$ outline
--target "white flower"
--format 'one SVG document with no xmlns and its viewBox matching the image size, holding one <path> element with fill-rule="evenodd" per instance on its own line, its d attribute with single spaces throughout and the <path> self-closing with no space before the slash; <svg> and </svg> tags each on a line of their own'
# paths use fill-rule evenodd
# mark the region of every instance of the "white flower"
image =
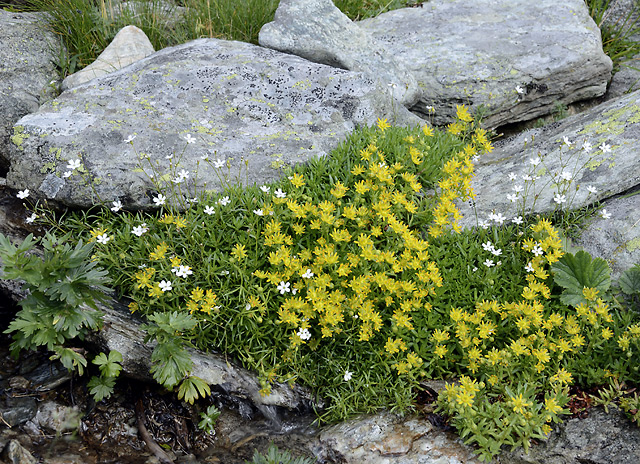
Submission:
<svg viewBox="0 0 640 464">
<path fill-rule="evenodd" d="M 158 284 L 162 292 L 172 291 L 172 283 L 171 281 L 163 280 Z"/>
<path fill-rule="evenodd" d="M 220 272 L 220 275 L 228 275 L 231 273 L 227 270 L 224 270 Z"/>
<path fill-rule="evenodd" d="M 560 175 L 560 176 L 563 180 L 570 181 L 572 178 L 572 173 L 567 171 L 563 171 Z"/>
<path fill-rule="evenodd" d="M 290 287 L 290 283 L 288 282 L 281 281 L 277 287 L 277 290 L 281 293 L 279 294 L 284 294 L 291 291 Z"/>
<path fill-rule="evenodd" d="M 81 161 L 77 159 L 73 160 L 69 160 L 67 165 L 67 169 L 71 171 L 72 171 L 79 168 L 81 164 Z"/>
<path fill-rule="evenodd" d="M 99 235 L 96 237 L 96 241 L 101 244 L 107 244 L 107 243 L 111 238 L 105 233 L 106 234 Z"/>
<path fill-rule="evenodd" d="M 198 203 L 199 201 L 200 200 L 196 197 L 189 199 L 187 199 L 187 203 L 188 202 L 192 204 Z"/>
<path fill-rule="evenodd" d="M 344 376 L 344 381 L 348 381 L 351 380 L 352 376 L 353 373 L 347 370 L 346 369 Z"/>
<path fill-rule="evenodd" d="M 270 191 L 270 187 L 266 186 L 267 185 L 262 185 L 260 188 L 261 191 L 265 193 L 269 193 Z"/>
<path fill-rule="evenodd" d="M 182 169 L 178 174 L 178 178 L 182 180 L 185 180 L 189 178 L 189 171 Z"/>
<path fill-rule="evenodd" d="M 171 160 L 173 158 L 173 154 L 169 154 L 171 155 L 167 155 L 166 154 L 165 159 Z"/>
<path fill-rule="evenodd" d="M 307 269 L 305 273 L 303 274 L 302 275 L 303 278 L 308 279 L 313 277 L 314 275 L 314 273 L 310 270 L 312 269 Z"/>
<path fill-rule="evenodd" d="M 588 192 L 594 194 L 598 192 L 596 191 L 598 191 L 596 187 L 592 186 L 588 186 L 587 188 Z"/>
<path fill-rule="evenodd" d="M 507 219 L 500 213 L 496 214 L 494 214 L 492 219 L 496 222 L 501 225 Z"/>
<path fill-rule="evenodd" d="M 512 188 L 513 191 L 517 194 L 521 192 L 523 192 L 524 188 L 523 186 L 518 185 L 514 185 Z"/>
<path fill-rule="evenodd" d="M 527 175 L 522 175 L 521 177 L 526 183 L 526 181 L 530 181 L 534 179 L 531 176 Z"/>
<path fill-rule="evenodd" d="M 218 158 L 213 163 L 214 168 L 222 168 L 225 164 L 224 160 L 222 160 Z"/>
<path fill-rule="evenodd" d="M 525 92 L 525 91 L 521 86 L 517 85 L 516 85 L 515 89 L 516 91 L 519 95 L 523 95 Z"/>
<path fill-rule="evenodd" d="M 531 158 L 529 161 L 529 163 L 533 166 L 537 166 L 541 161 L 542 160 L 538 157 L 534 158 Z"/>
<path fill-rule="evenodd" d="M 397 84 L 395 83 L 390 83 L 387 85 L 393 89 L 395 89 L 397 86 Z"/>
<path fill-rule="evenodd" d="M 37 218 L 38 216 L 34 213 L 32 213 L 31 216 L 27 217 L 26 219 L 26 223 L 30 224 L 34 222 Z"/>
<path fill-rule="evenodd" d="M 516 194 L 508 194 L 507 197 L 508 200 L 513 203 L 517 201 L 518 197 L 518 195 Z"/>
<path fill-rule="evenodd" d="M 132 229 L 132 233 L 137 236 L 139 237 L 141 236 L 148 231 L 147 224 L 145 223 L 143 223 L 139 226 L 137 226 Z"/>
<path fill-rule="evenodd" d="M 435 112 L 435 108 L 433 106 L 427 105 L 425 106 L 427 107 L 425 107 L 428 112 Z"/>
<path fill-rule="evenodd" d="M 204 211 L 205 214 L 210 215 L 211 215 L 215 213 L 215 209 L 211 206 L 205 206 Z"/>
<path fill-rule="evenodd" d="M 532 248 L 532 253 L 536 256 L 540 256 L 545 253 L 544 252 L 544 251 L 539 245 L 535 245 L 533 249 Z"/>
<path fill-rule="evenodd" d="M 526 272 L 530 273 L 533 272 L 534 272 L 534 270 L 533 266 L 531 262 L 529 262 L 525 267 Z"/>
<path fill-rule="evenodd" d="M 480 158 L 479 155 L 474 155 L 471 159 L 471 160 L 473 163 L 477 163 L 478 162 Z"/>
<path fill-rule="evenodd" d="M 25 198 L 29 197 L 29 189 L 24 189 L 26 190 L 19 191 L 17 195 L 16 194 L 17 198 L 22 199 L 27 199 Z"/>
<path fill-rule="evenodd" d="M 196 139 L 195 138 L 190 135 L 192 134 L 187 134 L 185 137 L 185 141 L 189 144 L 195 143 L 196 141 Z"/>
<path fill-rule="evenodd" d="M 112 204 L 111 211 L 116 212 L 120 211 L 121 210 L 123 205 L 122 205 L 121 201 L 117 200 L 115 201 L 113 201 Z"/>
<path fill-rule="evenodd" d="M 603 153 L 607 153 L 611 152 L 611 146 L 603 142 L 599 147 L 599 148 Z"/>
<path fill-rule="evenodd" d="M 308 340 L 311 338 L 311 334 L 309 330 L 300 328 L 297 333 L 298 336 L 303 340 Z"/>
<path fill-rule="evenodd" d="M 517 174 L 513 173 L 510 173 L 508 176 L 510 181 L 515 181 L 517 178 Z"/>
<path fill-rule="evenodd" d="M 188 277 L 188 276 L 193 274 L 193 272 L 189 266 L 181 265 L 178 266 L 171 269 L 171 272 L 176 274 L 177 277 Z"/>
<path fill-rule="evenodd" d="M 72 171 L 67 171 L 63 173 L 63 178 L 68 178 L 72 175 Z"/>
<path fill-rule="evenodd" d="M 500 256 L 502 254 L 502 250 L 500 249 L 494 249 L 490 252 L 495 256 Z"/>
<path fill-rule="evenodd" d="M 486 230 L 487 229 L 489 228 L 489 224 L 488 221 L 483 220 L 479 220 L 478 224 L 479 226 L 480 227 Z"/>
<path fill-rule="evenodd" d="M 586 141 L 582 144 L 582 148 L 585 152 L 589 153 L 592 149 L 592 145 L 587 141 Z"/>
<path fill-rule="evenodd" d="M 522 216 L 517 216 L 512 219 L 512 223 L 519 225 L 523 223 L 523 219 Z"/>
<path fill-rule="evenodd" d="M 606 208 L 600 212 L 600 216 L 604 219 L 609 219 L 611 218 L 611 214 L 607 212 Z"/>
<path fill-rule="evenodd" d="M 277 198 L 285 198 L 286 196 L 286 192 L 284 192 L 280 189 L 277 189 L 274 193 Z"/>
<path fill-rule="evenodd" d="M 253 210 L 253 213 L 259 216 L 263 216 L 264 214 L 263 210 L 261 209 L 256 209 L 258 210 Z"/>
<path fill-rule="evenodd" d="M 564 195 L 558 194 L 554 197 L 554 201 L 558 204 L 562 204 L 566 202 L 566 196 Z"/>
<path fill-rule="evenodd" d="M 567 136 L 564 136 L 563 139 L 563 143 L 568 146 L 571 146 L 572 144 L 572 143 Z"/>
<path fill-rule="evenodd" d="M 131 143 L 136 137 L 136 135 L 131 135 L 127 137 L 124 141 L 124 143 Z"/>
<path fill-rule="evenodd" d="M 487 241 L 487 242 L 482 244 L 483 249 L 490 252 L 495 249 L 494 246 L 491 241 Z"/>
<path fill-rule="evenodd" d="M 491 267 L 495 265 L 493 261 L 493 260 L 488 259 L 484 261 L 483 264 L 488 267 Z"/>
<path fill-rule="evenodd" d="M 217 201 L 217 205 L 218 204 L 222 206 L 225 206 L 230 203 L 230 199 L 229 196 L 225 196 Z"/>
<path fill-rule="evenodd" d="M 158 196 L 153 198 L 153 202 L 157 205 L 155 206 L 160 206 L 165 204 L 166 198 L 164 195 L 160 194 Z"/>
<path fill-rule="evenodd" d="M 200 158 L 201 160 L 208 161 L 209 157 L 209 154 L 204 154 L 206 155 L 202 155 Z"/>
</svg>

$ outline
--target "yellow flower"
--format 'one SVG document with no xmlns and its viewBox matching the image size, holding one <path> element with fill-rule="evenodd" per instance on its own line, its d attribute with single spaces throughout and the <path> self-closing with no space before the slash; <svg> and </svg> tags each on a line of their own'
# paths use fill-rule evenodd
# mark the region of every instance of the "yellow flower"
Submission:
<svg viewBox="0 0 640 464">
<path fill-rule="evenodd" d="M 608 340 L 612 338 L 613 337 L 613 333 L 610 328 L 607 327 L 603 329 L 601 333 L 603 339 Z"/>
<path fill-rule="evenodd" d="M 157 245 L 155 250 L 154 251 L 150 253 L 149 258 L 152 260 L 159 260 L 164 258 L 168 250 L 168 246 L 164 241 L 159 245 Z"/>
<path fill-rule="evenodd" d="M 434 136 L 434 133 L 433 128 L 427 125 L 422 126 L 422 130 L 425 136 L 430 137 Z"/>
<path fill-rule="evenodd" d="M 572 374 L 567 371 L 563 368 L 561 368 L 555 375 L 550 378 L 550 382 L 553 383 L 557 383 L 569 385 L 571 384 L 573 380 L 572 378 Z"/>
<path fill-rule="evenodd" d="M 470 114 L 468 110 L 468 108 L 463 105 L 456 105 L 456 118 L 464 122 L 472 122 L 473 118 Z"/>
<path fill-rule="evenodd" d="M 362 174 L 366 171 L 364 167 L 362 165 L 358 164 L 351 170 L 351 172 L 354 176 L 358 176 Z"/>
<path fill-rule="evenodd" d="M 96 240 L 98 236 L 104 235 L 107 231 L 107 229 L 95 229 L 90 231 L 90 235 L 91 235 L 90 239 L 87 241 L 92 242 Z"/>
<path fill-rule="evenodd" d="M 182 217 L 179 216 L 175 218 L 174 223 L 178 229 L 186 227 L 188 223 L 186 219 Z"/>
<path fill-rule="evenodd" d="M 442 345 L 436 345 L 434 352 L 434 354 L 440 358 L 443 358 L 447 353 L 447 347 Z"/>
<path fill-rule="evenodd" d="M 596 288 L 584 287 L 582 292 L 585 299 L 589 301 L 595 301 L 596 298 L 599 292 Z"/>
<path fill-rule="evenodd" d="M 627 335 L 623 335 L 618 338 L 618 344 L 623 351 L 625 351 L 629 349 L 630 340 L 629 339 Z"/>
<path fill-rule="evenodd" d="M 233 249 L 231 253 L 236 259 L 241 260 L 247 257 L 247 253 L 245 249 L 245 246 L 241 244 L 236 244 L 233 248 Z"/>
<path fill-rule="evenodd" d="M 198 287 L 197 287 L 191 291 L 191 299 L 196 302 L 200 302 L 204 297 L 204 293 L 203 290 Z"/>
<path fill-rule="evenodd" d="M 161 223 L 168 225 L 174 223 L 174 216 L 172 215 L 164 214 L 159 221 Z"/>
<path fill-rule="evenodd" d="M 388 128 L 391 127 L 388 123 L 386 118 L 384 119 L 378 118 L 377 123 L 378 128 L 382 131 L 383 131 Z"/>
<path fill-rule="evenodd" d="M 163 292 L 158 285 L 151 287 L 148 293 L 149 297 L 154 298 L 158 298 L 163 295 Z"/>
<path fill-rule="evenodd" d="M 533 404 L 529 401 L 525 400 L 521 393 L 517 396 L 509 396 L 511 405 L 513 409 L 513 411 L 520 414 L 524 414 L 526 408 L 530 407 Z"/>
<path fill-rule="evenodd" d="M 138 303 L 134 302 L 131 302 L 128 306 L 129 309 L 131 313 L 133 313 L 140 309 Z"/>
<path fill-rule="evenodd" d="M 349 189 L 340 182 L 337 182 L 334 186 L 330 191 L 331 195 L 338 199 L 343 198 L 346 193 Z"/>
<path fill-rule="evenodd" d="M 557 400 L 554 396 L 549 398 L 545 399 L 545 409 L 554 415 L 559 413 L 562 411 L 562 407 L 558 404 Z"/>
<path fill-rule="evenodd" d="M 388 339 L 385 345 L 385 349 L 389 355 L 397 353 L 401 350 L 406 352 L 407 347 L 403 340 L 399 339 L 392 340 L 389 336 Z"/>
<path fill-rule="evenodd" d="M 293 185 L 297 188 L 299 188 L 305 185 L 305 183 L 304 179 L 302 175 L 298 173 L 294 173 L 290 180 Z"/>
</svg>

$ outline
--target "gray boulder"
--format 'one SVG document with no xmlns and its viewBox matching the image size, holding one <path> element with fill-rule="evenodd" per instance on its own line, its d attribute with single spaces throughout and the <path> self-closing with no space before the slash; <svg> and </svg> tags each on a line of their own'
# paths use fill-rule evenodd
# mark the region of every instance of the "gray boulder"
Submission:
<svg viewBox="0 0 640 464">
<path fill-rule="evenodd" d="M 335 6 L 331 0 L 281 0 L 275 14 L 274 21 L 263 26 L 259 34 L 259 42 L 262 46 L 303 57 L 314 62 L 354 71 L 362 71 L 386 83 L 389 87 L 390 94 L 408 108 L 418 102 L 420 94 L 416 80 L 407 67 L 395 60 L 392 55 L 385 50 L 384 46 L 363 29 L 354 23 Z"/>
<path fill-rule="evenodd" d="M 43 15 L 34 13 L 17 13 L 0 10 L 0 71 L 0 172 L 5 172 L 9 165 L 7 155 L 13 125 L 23 116 L 36 111 L 43 102 L 52 99 L 56 91 L 56 82 L 58 78 L 54 61 L 61 45 L 54 35 L 46 31 L 42 25 Z"/>
<path fill-rule="evenodd" d="M 480 462 L 472 453 L 472 448 L 464 445 L 461 439 L 453 434 L 441 431 L 432 426 L 426 419 L 411 415 L 403 417 L 387 412 L 383 412 L 375 415 L 360 417 L 325 428 L 318 437 L 319 445 L 314 451 L 321 460 L 333 456 L 339 456 L 340 461 L 349 464 L 365 463 L 370 464 L 476 464 Z"/>
<path fill-rule="evenodd" d="M 537 213 L 561 209 L 577 209 L 626 191 L 640 184 L 640 158 L 637 151 L 637 141 L 640 136 L 640 90 L 600 105 L 588 111 L 544 127 L 524 132 L 499 144 L 492 153 L 481 156 L 476 164 L 474 177 L 471 184 L 476 194 L 475 207 L 465 202 L 459 206 L 464 217 L 461 221 L 462 227 L 473 227 L 487 220 L 491 214 L 500 215 L 508 220 L 523 213 Z M 476 222 L 476 213 L 480 223 Z"/>
<path fill-rule="evenodd" d="M 113 72 L 137 61 L 155 52 L 153 46 L 146 35 L 142 30 L 135 26 L 130 25 L 123 28 L 117 33 L 113 40 L 109 45 L 98 57 L 93 63 L 81 70 L 65 78 L 62 84 L 62 89 L 65 90 L 75 87 L 90 80 Z"/>
<path fill-rule="evenodd" d="M 547 441 L 542 441 L 527 453 L 520 449 L 510 452 L 505 450 L 497 462 L 508 464 L 571 464 L 578 463 L 601 464 L 635 464 L 640 462 L 640 429 L 636 426 L 618 409 L 614 406 L 610 406 L 609 414 L 600 408 L 589 409 L 589 415 L 584 419 L 572 418 L 556 426 Z"/>
<path fill-rule="evenodd" d="M 583 231 L 576 244 L 582 247 L 593 256 L 602 258 L 607 260 L 612 270 L 611 274 L 614 281 L 618 279 L 622 272 L 640 263 L 640 192 L 636 192 L 630 196 L 611 199 L 604 204 L 607 217 L 598 216 Z"/>
<path fill-rule="evenodd" d="M 324 156 L 358 125 L 374 124 L 377 118 L 387 118 L 395 124 L 418 124 L 420 119 L 392 101 L 385 85 L 363 74 L 337 69 L 246 43 L 208 39 L 202 39 L 164 49 L 125 68 L 66 92 L 34 113 L 24 117 L 15 125 L 10 154 L 11 169 L 6 184 L 69 205 L 87 207 L 99 200 L 110 201 L 118 199 L 129 208 L 149 207 L 159 183 L 170 188 L 178 177 L 185 181 L 177 186 L 186 195 L 193 195 L 193 189 L 221 190 L 225 182 L 221 175 L 232 173 L 248 184 L 260 184 L 281 177 L 281 167 Z M 213 164 L 218 160 L 227 167 L 222 171 Z"/>
<path fill-rule="evenodd" d="M 583 0 L 541 0 L 534 2 L 527 0 L 432 0 L 416 8 L 407 8 L 393 11 L 357 23 L 382 44 L 382 48 L 416 77 L 422 92 L 421 102 L 411 109 L 425 117 L 432 117 L 436 124 L 447 124 L 455 114 L 456 104 L 468 104 L 476 111 L 483 109 L 485 127 L 495 127 L 514 122 L 532 119 L 551 112 L 555 102 L 568 103 L 603 95 L 611 75 L 612 62 L 603 52 L 599 30 L 594 23 Z M 432 115 L 427 107 L 433 107 L 435 111 Z"/>
</svg>

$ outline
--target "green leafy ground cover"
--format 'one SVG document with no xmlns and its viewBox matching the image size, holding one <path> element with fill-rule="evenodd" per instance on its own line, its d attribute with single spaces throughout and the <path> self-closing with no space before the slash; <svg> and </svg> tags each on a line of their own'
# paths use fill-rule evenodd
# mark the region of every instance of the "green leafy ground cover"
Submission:
<svg viewBox="0 0 640 464">
<path fill-rule="evenodd" d="M 496 455 L 502 445 L 528 446 L 531 438 L 543 438 L 566 411 L 571 386 L 612 385 L 611 395 L 637 420 L 638 398 L 627 395 L 625 386 L 638 382 L 637 350 L 640 331 L 637 314 L 626 309 L 638 300 L 638 267 L 623 275 L 618 286 L 611 284 L 606 264 L 582 253 L 568 254 L 565 233 L 588 215 L 559 212 L 544 218 L 523 215 L 470 231 L 459 231 L 455 201 L 472 197 L 473 158 L 492 148 L 487 136 L 461 107 L 458 121 L 445 130 L 392 128 L 381 120 L 378 126 L 356 130 L 330 157 L 286 173 L 281 182 L 263 186 L 240 187 L 234 180 L 242 177 L 214 159 L 207 159 L 228 182 L 228 190 L 219 194 L 195 191 L 189 181 L 197 174 L 184 171 L 177 156 L 162 167 L 141 156 L 140 165 L 170 176 L 168 184 L 157 184 L 158 213 L 123 212 L 117 199 L 109 199 L 91 211 L 46 220 L 50 213 L 36 206 L 32 218 L 89 241 L 93 262 L 107 269 L 120 297 L 131 299 L 130 309 L 146 316 L 148 337 L 159 342 L 153 358 L 155 379 L 189 402 L 209 393 L 206 385 L 193 374 L 185 346 L 228 353 L 260 374 L 265 395 L 274 381 L 305 384 L 330 402 L 319 414 L 322 420 L 332 421 L 383 408 L 407 412 L 423 379 L 442 378 L 452 380 L 437 402 L 468 443 L 476 444 L 483 459 Z M 85 4 L 55 1 L 52 26 L 71 45 L 68 57 L 61 57 L 60 66 L 68 73 L 91 62 L 124 24 L 141 25 L 157 48 L 204 35 L 254 41 L 260 25 L 271 19 L 276 1 L 245 8 L 211 1 L 204 13 L 190 15 L 191 27 L 166 25 L 160 14 L 145 14 L 120 24 L 109 3 Z M 23 318 L 11 326 L 17 349 L 49 344 L 50 326 L 28 323 L 35 313 L 45 311 L 53 325 L 64 323 L 56 314 L 72 310 L 47 303 L 56 299 L 45 280 L 29 283 L 44 296 L 38 306 L 23 303 Z M 100 375 L 92 378 L 92 393 L 107 397 L 119 371 L 117 353 L 95 357 Z M 88 365 L 57 339 L 50 348 L 73 369 Z M 81 286 L 77 270 L 56 264 L 56 252 L 40 263 L 31 260 L 30 267 L 52 266 L 49 276 L 71 272 Z M 383 9 L 404 5 L 366 3 L 366 11 L 350 10 L 350 17 L 368 17 Z M 3 258 L 26 259 L 26 248 L 15 249 L 5 240 Z M 5 277 L 17 276 L 24 263 L 4 269 Z M 55 247 L 67 259 L 73 247 Z M 592 14 L 605 4 L 591 2 Z M 87 319 L 95 315 L 82 312 L 74 315 Z M 214 17 L 225 26 L 213 26 Z"/>
<path fill-rule="evenodd" d="M 226 353 L 259 374 L 266 396 L 273 381 L 304 384 L 329 402 L 318 414 L 321 420 L 334 421 L 385 408 L 402 413 L 411 409 L 422 379 L 443 378 L 452 381 L 437 402 L 466 441 L 477 445 L 480 456 L 489 460 L 504 445 L 529 447 L 530 438 L 544 438 L 566 411 L 570 387 L 637 383 L 640 375 L 634 356 L 639 348 L 640 330 L 637 313 L 626 310 L 626 297 L 611 284 L 607 263 L 582 253 L 566 254 L 567 238 L 550 220 L 562 218 L 563 229 L 571 226 L 568 215 L 497 217 L 494 224 L 468 231 L 459 230 L 455 201 L 472 198 L 473 159 L 492 148 L 486 132 L 460 106 L 457 120 L 446 129 L 389 127 L 386 121 L 356 131 L 328 157 L 286 172 L 281 181 L 268 185 L 242 187 L 222 161 L 205 158 L 229 184 L 224 193 L 196 192 L 192 180 L 197 174 L 184 171 L 178 155 L 155 166 L 142 154 L 141 166 L 153 167 L 157 181 L 157 213 L 125 212 L 115 198 L 89 212 L 69 213 L 51 222 L 54 226 L 94 245 L 92 259 L 107 270 L 121 298 L 131 299 L 130 310 L 146 317 L 148 338 L 159 341 L 152 357 L 154 378 L 189 402 L 208 394 L 208 387 L 194 373 L 185 346 Z M 637 276 L 630 272 L 621 285 L 632 285 Z M 35 213 L 42 221 L 47 212 L 36 207 Z M 74 176 L 83 172 L 72 159 Z"/>
</svg>

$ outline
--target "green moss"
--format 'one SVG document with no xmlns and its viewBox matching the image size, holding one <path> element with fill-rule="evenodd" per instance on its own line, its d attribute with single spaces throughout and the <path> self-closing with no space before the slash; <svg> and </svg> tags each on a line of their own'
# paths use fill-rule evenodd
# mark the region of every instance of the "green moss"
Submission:
<svg viewBox="0 0 640 464">
<path fill-rule="evenodd" d="M 625 247 L 628 252 L 632 252 L 637 250 L 640 249 L 640 237 L 637 237 L 637 238 L 630 240 L 626 242 Z"/>
<path fill-rule="evenodd" d="M 29 136 L 30 135 L 24 133 L 24 127 L 22 126 L 14 126 L 14 134 L 10 137 L 11 141 L 19 150 L 23 150 L 22 145 L 22 144 Z"/>
</svg>

